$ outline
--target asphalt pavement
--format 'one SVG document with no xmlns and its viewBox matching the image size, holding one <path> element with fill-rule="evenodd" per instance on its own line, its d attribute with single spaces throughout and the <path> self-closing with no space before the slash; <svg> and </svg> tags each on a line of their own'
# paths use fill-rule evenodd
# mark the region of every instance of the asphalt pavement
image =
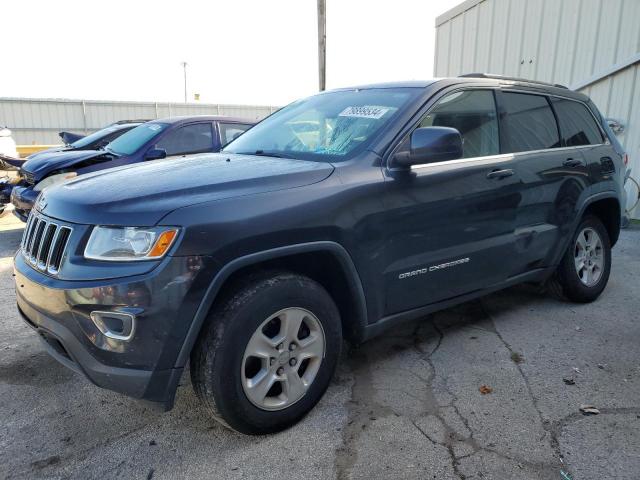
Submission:
<svg viewBox="0 0 640 480">
<path fill-rule="evenodd" d="M 614 251 L 611 280 L 600 299 L 591 305 L 579 305 L 558 301 L 530 286 L 516 287 L 424 318 L 344 353 L 338 373 L 321 403 L 298 425 L 280 434 L 250 438 L 230 431 L 208 418 L 193 392 L 187 375 L 183 379 L 173 411 L 161 414 L 132 399 L 96 387 L 47 356 L 35 333 L 22 322 L 15 308 L 12 256 L 20 241 L 23 226 L 7 212 L 0 221 L 0 478 L 158 479 L 197 478 L 326 479 L 573 479 L 639 479 L 640 469 L 640 227 L 624 230 Z M 582 414 L 580 405 L 593 405 L 600 414 Z"/>
</svg>

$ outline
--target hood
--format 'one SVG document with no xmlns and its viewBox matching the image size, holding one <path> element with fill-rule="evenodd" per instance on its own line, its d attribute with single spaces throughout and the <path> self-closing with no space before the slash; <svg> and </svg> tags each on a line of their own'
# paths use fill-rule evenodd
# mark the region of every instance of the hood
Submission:
<svg viewBox="0 0 640 480">
<path fill-rule="evenodd" d="M 60 145 L 58 146 L 52 147 L 45 149 L 39 151 L 30 155 L 26 158 L 28 159 L 32 159 L 40 157 L 42 155 L 49 154 L 53 152 L 57 152 L 73 150 L 71 147 L 64 145 Z"/>
<path fill-rule="evenodd" d="M 105 161 L 112 159 L 113 157 L 109 155 L 103 150 L 69 150 L 63 151 L 42 152 L 29 157 L 22 167 L 26 171 L 34 174 L 36 182 L 39 181 L 54 171 L 64 169 L 71 169 L 79 163 L 96 157 L 104 156 Z"/>
<path fill-rule="evenodd" d="M 42 195 L 46 199 L 44 213 L 52 217 L 71 222 L 85 224 L 147 226 L 155 225 L 160 219 L 173 210 L 194 204 L 303 186 L 318 182 L 328 177 L 335 170 L 331 164 L 300 160 L 233 154 L 202 154 L 176 159 L 162 160 L 105 170 L 82 176 L 45 190 Z"/>
</svg>

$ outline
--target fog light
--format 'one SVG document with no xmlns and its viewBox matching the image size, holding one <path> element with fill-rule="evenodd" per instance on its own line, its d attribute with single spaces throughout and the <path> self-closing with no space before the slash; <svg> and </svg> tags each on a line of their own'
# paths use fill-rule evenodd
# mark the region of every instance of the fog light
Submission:
<svg viewBox="0 0 640 480">
<path fill-rule="evenodd" d="M 108 338 L 124 341 L 128 341 L 133 337 L 135 330 L 135 316 L 128 313 L 101 311 L 94 311 L 90 313 L 90 317 L 98 329 Z"/>
</svg>

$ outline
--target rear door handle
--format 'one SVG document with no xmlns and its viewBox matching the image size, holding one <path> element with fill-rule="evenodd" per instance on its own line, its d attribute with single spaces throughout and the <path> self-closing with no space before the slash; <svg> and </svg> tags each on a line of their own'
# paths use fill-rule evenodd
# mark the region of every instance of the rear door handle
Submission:
<svg viewBox="0 0 640 480">
<path fill-rule="evenodd" d="M 499 170 L 494 170 L 488 173 L 487 176 L 488 179 L 500 179 L 508 177 L 514 175 L 514 170 L 510 169 L 503 169 Z"/>
<path fill-rule="evenodd" d="M 567 167 L 576 167 L 584 165 L 582 161 L 578 159 L 568 158 L 563 163 L 564 166 Z"/>
</svg>

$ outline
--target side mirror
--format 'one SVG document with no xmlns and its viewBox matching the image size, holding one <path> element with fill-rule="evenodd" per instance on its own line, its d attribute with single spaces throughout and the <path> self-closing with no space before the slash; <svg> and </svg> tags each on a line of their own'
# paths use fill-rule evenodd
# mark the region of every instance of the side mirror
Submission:
<svg viewBox="0 0 640 480">
<path fill-rule="evenodd" d="M 167 157 L 167 155 L 166 150 L 162 149 L 152 148 L 146 152 L 145 156 L 145 160 L 154 160 L 163 159 Z"/>
<path fill-rule="evenodd" d="M 422 127 L 413 131 L 410 138 L 410 147 L 409 151 L 398 152 L 394 157 L 394 163 L 399 166 L 404 167 L 409 167 L 413 165 L 459 159 L 463 157 L 463 152 L 462 137 L 457 129 L 446 127 Z"/>
</svg>

